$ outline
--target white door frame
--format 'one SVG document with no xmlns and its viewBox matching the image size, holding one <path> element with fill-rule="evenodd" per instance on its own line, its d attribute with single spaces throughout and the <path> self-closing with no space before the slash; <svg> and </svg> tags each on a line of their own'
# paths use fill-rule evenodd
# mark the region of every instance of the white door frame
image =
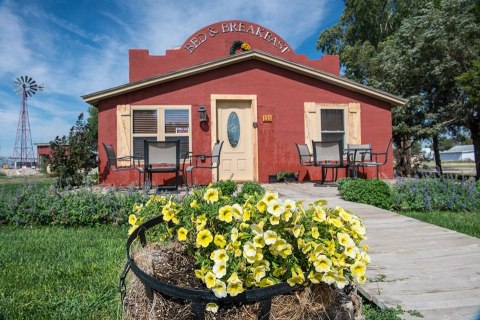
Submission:
<svg viewBox="0 0 480 320">
<path fill-rule="evenodd" d="M 258 182 L 258 142 L 257 129 L 253 127 L 253 123 L 257 121 L 257 95 L 248 95 L 226 94 L 211 94 L 211 118 L 210 122 L 211 128 L 211 150 L 218 139 L 217 124 L 217 102 L 222 101 L 250 101 L 251 105 L 251 111 L 252 116 L 251 123 L 246 125 L 252 125 L 253 131 L 252 135 L 253 151 L 253 180 Z M 212 170 L 212 181 L 216 181 L 217 177 L 217 173 L 216 170 Z"/>
</svg>

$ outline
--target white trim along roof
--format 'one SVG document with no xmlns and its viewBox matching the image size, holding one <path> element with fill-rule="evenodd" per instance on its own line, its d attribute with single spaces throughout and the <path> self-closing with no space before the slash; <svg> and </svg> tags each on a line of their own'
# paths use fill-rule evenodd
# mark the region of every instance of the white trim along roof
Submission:
<svg viewBox="0 0 480 320">
<path fill-rule="evenodd" d="M 248 60 L 257 60 L 326 82 L 335 85 L 390 103 L 397 106 L 403 106 L 407 101 L 402 98 L 377 89 L 366 86 L 345 78 L 296 63 L 265 52 L 254 50 L 246 52 L 181 69 L 111 88 L 82 96 L 84 101 L 94 106 L 98 105 L 99 101 L 134 91 L 190 76 Z"/>
</svg>

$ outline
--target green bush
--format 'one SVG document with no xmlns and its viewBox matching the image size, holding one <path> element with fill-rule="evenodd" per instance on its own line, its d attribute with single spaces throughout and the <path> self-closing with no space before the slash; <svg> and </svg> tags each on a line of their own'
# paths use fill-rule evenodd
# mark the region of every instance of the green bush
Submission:
<svg viewBox="0 0 480 320">
<path fill-rule="evenodd" d="M 238 201 L 244 201 L 246 196 L 247 197 L 256 193 L 261 196 L 265 193 L 265 189 L 259 184 L 256 182 L 245 182 L 242 187 L 236 198 L 237 198 Z"/>
<path fill-rule="evenodd" d="M 393 194 L 388 184 L 383 181 L 376 179 L 369 180 L 363 179 L 342 179 L 346 180 L 340 183 L 339 191 L 341 196 L 344 200 L 368 204 L 385 209 L 390 209 L 393 202 Z"/>
<path fill-rule="evenodd" d="M 55 225 L 76 226 L 91 226 L 103 224 L 125 224 L 135 203 L 143 203 L 147 202 L 147 197 L 141 193 L 130 190 L 126 192 L 117 192 L 113 191 L 102 193 L 87 188 L 83 188 L 71 191 L 60 191 L 53 189 L 40 188 L 33 185 L 26 185 L 13 192 L 0 194 L 0 219 L 4 219 L 11 224 Z"/>
<path fill-rule="evenodd" d="M 231 197 L 237 190 L 237 185 L 235 181 L 231 180 L 223 180 L 221 181 L 215 182 L 212 186 L 213 188 L 217 188 L 221 190 L 223 196 L 227 196 Z"/>
<path fill-rule="evenodd" d="M 460 181 L 442 178 L 426 178 L 422 179 L 406 179 L 397 181 L 393 188 L 395 196 L 394 203 L 394 209 L 401 211 L 421 211 L 425 212 L 434 211 L 452 211 L 456 212 L 463 211 L 472 211 L 480 207 L 480 184 L 472 179 Z"/>
</svg>

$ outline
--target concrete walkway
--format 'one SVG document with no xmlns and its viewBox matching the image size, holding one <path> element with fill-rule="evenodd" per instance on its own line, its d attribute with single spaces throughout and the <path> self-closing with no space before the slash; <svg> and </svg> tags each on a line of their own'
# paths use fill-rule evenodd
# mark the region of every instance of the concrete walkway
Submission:
<svg viewBox="0 0 480 320">
<path fill-rule="evenodd" d="M 371 206 L 345 201 L 339 198 L 337 187 L 315 187 L 310 183 L 291 183 L 289 184 L 264 184 L 265 189 L 278 192 L 282 199 L 287 199 L 311 201 L 319 199 L 328 200 L 330 208 L 338 205 L 360 216 L 366 224 L 368 241 L 364 242 L 370 246 L 369 253 L 373 261 L 367 268 L 368 281 L 359 288 L 364 296 L 381 307 L 392 307 L 401 306 L 403 310 L 419 311 L 425 318 L 439 320 L 446 319 L 480 319 L 480 239 L 455 232 Z M 422 319 L 405 312 L 403 319 Z"/>
</svg>

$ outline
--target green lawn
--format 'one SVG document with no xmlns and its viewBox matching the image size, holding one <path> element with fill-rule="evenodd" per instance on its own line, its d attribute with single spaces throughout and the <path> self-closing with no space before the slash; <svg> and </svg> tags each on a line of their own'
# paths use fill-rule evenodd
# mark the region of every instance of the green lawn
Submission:
<svg viewBox="0 0 480 320">
<path fill-rule="evenodd" d="M 125 257 L 124 248 L 127 236 L 125 227 L 104 226 L 96 228 L 31 227 L 4 227 L 0 228 L 0 319 L 122 319 L 122 313 L 117 285 Z"/>
<path fill-rule="evenodd" d="M 407 212 L 397 212 L 400 214 L 407 216 L 429 223 L 439 226 L 475 237 L 480 238 L 480 211 L 468 212 L 444 212 L 440 211 L 424 212 L 414 212 L 409 211 Z"/>
<path fill-rule="evenodd" d="M 31 176 L 0 176 L 0 194 L 6 192 L 10 192 L 15 190 L 19 187 L 27 183 L 34 184 L 40 187 L 48 187 L 55 183 L 55 178 L 52 178 L 45 175 L 33 175 Z"/>
</svg>

